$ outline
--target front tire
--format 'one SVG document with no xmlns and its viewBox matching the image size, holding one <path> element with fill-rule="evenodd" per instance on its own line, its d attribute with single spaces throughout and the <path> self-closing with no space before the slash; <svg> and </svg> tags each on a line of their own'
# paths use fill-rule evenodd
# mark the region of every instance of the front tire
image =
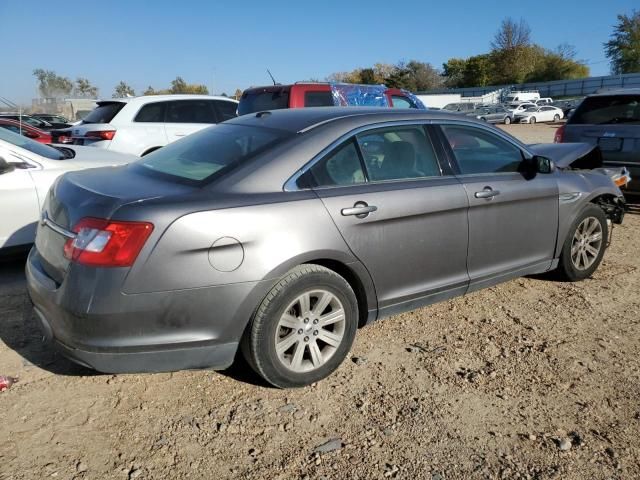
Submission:
<svg viewBox="0 0 640 480">
<path fill-rule="evenodd" d="M 356 297 L 349 283 L 335 272 L 319 265 L 307 264 L 296 267 L 287 273 L 272 289 L 259 307 L 243 340 L 243 355 L 258 374 L 271 384 L 280 388 L 302 387 L 318 381 L 330 375 L 342 362 L 350 350 L 358 326 L 358 306 Z"/>
<path fill-rule="evenodd" d="M 511 117 L 507 116 L 506 118 L 505 116 L 504 123 L 507 125 L 511 124 L 512 120 L 511 122 Z"/>
<path fill-rule="evenodd" d="M 559 122 L 560 118 L 560 117 L 557 113 L 555 116 L 554 114 L 554 119 L 553 119 L 555 123 Z"/>
<path fill-rule="evenodd" d="M 531 118 L 529 122 L 530 124 L 534 124 L 536 123 L 536 119 L 535 117 L 531 117 Z"/>
<path fill-rule="evenodd" d="M 579 281 L 589 277 L 595 272 L 602 260 L 606 247 L 606 240 L 608 236 L 608 226 L 606 216 L 601 208 L 593 204 L 588 204 L 576 218 L 570 228 L 562 248 L 558 268 L 558 272 L 563 279 L 570 281 Z"/>
</svg>

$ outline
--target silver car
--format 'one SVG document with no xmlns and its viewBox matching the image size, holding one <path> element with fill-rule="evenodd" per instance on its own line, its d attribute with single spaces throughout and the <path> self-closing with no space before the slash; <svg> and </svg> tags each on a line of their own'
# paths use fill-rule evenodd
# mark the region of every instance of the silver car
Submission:
<svg viewBox="0 0 640 480">
<path fill-rule="evenodd" d="M 514 119 L 514 113 L 503 106 L 497 105 L 499 106 L 481 107 L 474 112 L 467 115 L 472 115 L 479 120 L 481 120 L 490 123 L 511 124 Z"/>
<path fill-rule="evenodd" d="M 567 280 L 578 281 L 594 273 L 604 254 L 611 222 L 622 222 L 622 196 L 605 171 L 573 171 L 569 164 L 586 153 L 584 145 L 525 145 L 488 124 L 447 112 L 325 107 L 259 112 L 234 119 L 177 141 L 127 166 L 66 174 L 50 189 L 26 267 L 29 292 L 44 332 L 64 354 L 82 364 L 104 372 L 145 372 L 200 368 L 226 369 L 240 350 L 259 374 L 277 387 L 298 387 L 321 380 L 338 367 L 350 350 L 357 328 L 373 321 L 522 276 L 555 270 Z"/>
</svg>

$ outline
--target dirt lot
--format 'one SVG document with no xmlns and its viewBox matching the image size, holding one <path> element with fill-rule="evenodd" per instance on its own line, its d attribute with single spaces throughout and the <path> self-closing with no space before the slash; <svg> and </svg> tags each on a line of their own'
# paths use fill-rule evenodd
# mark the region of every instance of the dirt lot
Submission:
<svg viewBox="0 0 640 480">
<path fill-rule="evenodd" d="M 615 228 L 613 243 L 594 278 L 577 284 L 558 283 L 545 278 L 523 278 L 468 296 L 384 320 L 359 331 L 351 356 L 333 376 L 312 387 L 287 392 L 265 387 L 240 364 L 228 372 L 195 371 L 148 375 L 100 375 L 72 364 L 43 346 L 33 320 L 23 313 L 26 297 L 21 261 L 0 264 L 0 374 L 19 376 L 21 381 L 0 395 L 0 479 L 180 478 L 331 479 L 412 478 L 434 480 L 472 478 L 640 479 L 640 239 L 640 215 L 628 215 L 623 226 Z M 508 129 L 528 142 L 551 140 L 555 127 L 514 125 Z"/>
</svg>

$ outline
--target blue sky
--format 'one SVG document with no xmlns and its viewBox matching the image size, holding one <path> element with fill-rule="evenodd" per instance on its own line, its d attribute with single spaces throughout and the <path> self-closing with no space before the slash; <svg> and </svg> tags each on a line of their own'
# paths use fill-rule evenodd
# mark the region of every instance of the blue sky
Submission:
<svg viewBox="0 0 640 480">
<path fill-rule="evenodd" d="M 148 87 L 165 88 L 177 74 L 189 82 L 205 84 L 217 93 L 268 83 L 267 67 L 281 84 L 311 78 L 324 78 L 329 74 L 379 62 L 395 63 L 400 59 L 425 61 L 439 67 L 450 57 L 464 57 L 488 51 L 490 42 L 503 17 L 524 18 L 532 28 L 532 40 L 549 49 L 566 42 L 576 47 L 579 58 L 588 62 L 593 75 L 605 75 L 610 71 L 601 44 L 608 39 L 618 13 L 629 13 L 640 6 L 636 0 L 601 0 L 516 2 L 510 1 L 466 1 L 440 2 L 420 0 L 401 2 L 326 0 L 321 2 L 285 1 L 157 1 L 113 0 L 102 2 L 70 0 L 60 3 L 39 0 L 25 1 L 0 0 L 0 43 L 3 47 L 0 95 L 27 104 L 36 94 L 36 83 L 32 73 L 34 68 L 50 69 L 70 78 L 86 77 L 99 87 L 102 97 L 110 97 L 116 84 L 122 79 L 139 91 Z"/>
</svg>

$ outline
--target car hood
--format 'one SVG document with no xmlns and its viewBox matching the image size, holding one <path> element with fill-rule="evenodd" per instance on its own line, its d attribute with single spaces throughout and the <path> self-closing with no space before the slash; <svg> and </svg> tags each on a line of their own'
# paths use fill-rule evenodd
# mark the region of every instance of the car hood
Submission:
<svg viewBox="0 0 640 480">
<path fill-rule="evenodd" d="M 532 144 L 528 146 L 532 153 L 551 159 L 558 168 L 563 169 L 571 167 L 575 168 L 590 169 L 602 167 L 602 156 L 598 146 L 586 143 L 546 143 L 542 144 Z"/>
<path fill-rule="evenodd" d="M 140 159 L 139 157 L 130 154 L 120 153 L 94 147 L 79 146 L 73 145 L 56 145 L 63 149 L 72 150 L 76 153 L 73 158 L 63 161 L 79 166 L 77 167 L 85 168 L 116 165 L 123 165 Z"/>
</svg>

